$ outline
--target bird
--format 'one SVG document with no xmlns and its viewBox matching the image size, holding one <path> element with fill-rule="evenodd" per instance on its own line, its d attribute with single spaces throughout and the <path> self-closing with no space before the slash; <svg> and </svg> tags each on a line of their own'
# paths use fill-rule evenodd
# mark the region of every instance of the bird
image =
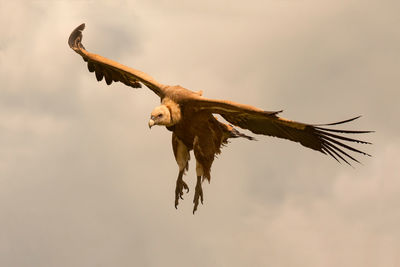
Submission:
<svg viewBox="0 0 400 267">
<path fill-rule="evenodd" d="M 201 201 L 203 205 L 204 198 L 202 183 L 206 180 L 210 182 L 212 164 L 217 155 L 221 153 L 221 148 L 227 145 L 230 138 L 244 138 L 250 140 L 256 140 L 255 138 L 239 131 L 236 127 L 248 130 L 252 133 L 285 139 L 299 143 L 303 146 L 320 152 L 329 156 L 339 162 L 344 162 L 351 166 L 353 162 L 361 163 L 349 152 L 372 156 L 354 147 L 348 143 L 370 144 L 372 143 L 349 137 L 349 135 L 369 133 L 374 131 L 344 130 L 330 127 L 351 122 L 362 116 L 359 116 L 333 123 L 323 124 L 309 124 L 294 121 L 277 116 L 283 111 L 268 111 L 252 106 L 225 100 L 217 100 L 204 97 L 202 91 L 195 92 L 178 85 L 169 85 L 161 84 L 144 72 L 131 68 L 99 55 L 88 52 L 82 44 L 83 32 L 85 25 L 84 23 L 74 29 L 70 35 L 68 41 L 70 48 L 80 55 L 87 64 L 88 70 L 95 73 L 97 81 L 105 80 L 107 86 L 117 81 L 134 88 L 141 88 L 143 84 L 160 98 L 160 105 L 154 108 L 150 115 L 148 125 L 150 129 L 154 126 L 163 126 L 172 133 L 172 149 L 179 170 L 176 181 L 174 206 L 177 208 L 185 193 L 189 193 L 189 188 L 183 177 L 189 168 L 190 154 L 192 150 L 196 161 L 196 183 L 193 201 L 193 215 Z M 220 121 L 215 115 L 220 115 L 227 123 Z"/>
</svg>

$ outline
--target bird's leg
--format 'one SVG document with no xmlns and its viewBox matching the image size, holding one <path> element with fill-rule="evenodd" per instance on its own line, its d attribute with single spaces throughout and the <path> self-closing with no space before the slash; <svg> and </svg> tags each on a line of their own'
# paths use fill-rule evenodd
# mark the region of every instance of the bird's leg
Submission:
<svg viewBox="0 0 400 267">
<path fill-rule="evenodd" d="M 183 189 L 186 189 L 186 193 L 190 192 L 189 191 L 189 188 L 185 182 L 184 182 L 182 178 L 185 170 L 183 169 L 184 170 L 180 170 L 178 176 L 176 183 L 175 196 L 175 206 L 176 210 L 179 203 L 179 198 L 182 199 L 183 199 Z"/>
<path fill-rule="evenodd" d="M 203 192 L 201 184 L 202 182 L 201 176 L 197 176 L 197 181 L 195 189 L 195 193 L 193 203 L 194 203 L 193 214 L 194 214 L 197 209 L 199 202 L 199 197 L 201 202 L 203 205 Z"/>
<path fill-rule="evenodd" d="M 179 172 L 178 177 L 176 182 L 175 197 L 175 207 L 176 209 L 179 203 L 179 198 L 183 199 L 183 190 L 186 189 L 187 193 L 189 192 L 189 188 L 182 178 L 184 174 L 188 169 L 188 163 L 190 159 L 190 156 L 189 151 L 185 144 L 173 133 L 172 138 L 172 142 L 174 155 L 177 163 L 179 167 Z"/>
</svg>

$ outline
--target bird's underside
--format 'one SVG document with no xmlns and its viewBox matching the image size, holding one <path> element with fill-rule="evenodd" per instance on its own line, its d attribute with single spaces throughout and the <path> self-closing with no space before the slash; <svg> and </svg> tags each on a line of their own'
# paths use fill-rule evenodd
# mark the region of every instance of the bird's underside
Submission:
<svg viewBox="0 0 400 267">
<path fill-rule="evenodd" d="M 350 135 L 368 133 L 372 131 L 343 130 L 330 127 L 354 121 L 357 117 L 329 124 L 306 124 L 285 119 L 278 116 L 281 111 L 267 111 L 251 106 L 224 100 L 216 100 L 203 97 L 201 92 L 194 92 L 179 86 L 170 86 L 159 83 L 155 79 L 144 73 L 98 55 L 86 51 L 82 44 L 82 35 L 85 25 L 81 24 L 71 34 L 68 41 L 70 47 L 84 59 L 90 72 L 94 72 L 98 81 L 105 80 L 108 85 L 114 82 L 121 82 L 128 86 L 139 89 L 143 84 L 160 97 L 161 105 L 154 109 L 149 120 L 149 127 L 156 125 L 165 127 L 172 132 L 172 145 L 174 154 L 179 170 L 175 193 L 175 206 L 176 208 L 185 191 L 189 192 L 189 188 L 183 180 L 183 176 L 188 167 L 188 163 L 190 159 L 190 151 L 193 150 L 196 161 L 196 173 L 197 179 L 194 196 L 194 213 L 198 207 L 199 201 L 203 203 L 203 192 L 201 184 L 204 179 L 210 180 L 211 167 L 215 156 L 221 152 L 221 147 L 227 143 L 228 139 L 242 137 L 253 141 L 254 138 L 239 132 L 234 126 L 249 130 L 253 133 L 286 139 L 292 141 L 297 142 L 304 146 L 328 155 L 340 162 L 342 161 L 350 165 L 352 161 L 359 162 L 351 153 L 357 153 L 369 156 L 370 155 L 350 145 L 350 143 L 371 144 L 349 136 Z M 212 114 L 220 114 L 229 124 L 218 121 Z"/>
</svg>

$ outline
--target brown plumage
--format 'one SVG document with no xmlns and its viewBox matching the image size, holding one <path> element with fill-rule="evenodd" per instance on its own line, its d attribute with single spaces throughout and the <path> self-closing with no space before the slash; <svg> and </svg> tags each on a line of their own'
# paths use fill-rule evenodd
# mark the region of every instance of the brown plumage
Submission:
<svg viewBox="0 0 400 267">
<path fill-rule="evenodd" d="M 104 78 L 108 86 L 113 82 L 121 82 L 134 88 L 140 88 L 142 83 L 160 97 L 161 105 L 155 108 L 151 114 L 149 125 L 150 129 L 153 125 L 165 126 L 168 130 L 172 131 L 172 145 L 175 158 L 179 167 L 179 171 L 175 193 L 175 207 L 177 207 L 179 200 L 183 196 L 184 190 L 189 191 L 189 187 L 183 180 L 183 176 L 188 167 L 190 156 L 189 152 L 193 150 L 195 155 L 197 180 L 195 191 L 193 214 L 198 207 L 199 199 L 203 204 L 203 193 L 201 184 L 204 179 L 210 180 L 211 167 L 215 156 L 221 152 L 221 147 L 228 142 L 229 138 L 243 137 L 253 141 L 254 138 L 239 132 L 232 125 L 249 130 L 254 133 L 276 137 L 298 142 L 304 146 L 329 155 L 338 161 L 343 161 L 350 165 L 350 161 L 360 162 L 349 153 L 349 151 L 355 152 L 370 156 L 371 155 L 347 145 L 343 141 L 366 144 L 370 143 L 342 135 L 368 133 L 372 131 L 360 131 L 332 129 L 327 127 L 353 121 L 358 117 L 330 124 L 314 125 L 291 121 L 277 116 L 281 111 L 267 111 L 251 106 L 224 100 L 217 100 L 204 98 L 201 92 L 194 92 L 179 86 L 172 86 L 161 84 L 143 72 L 130 68 L 101 56 L 87 52 L 82 44 L 82 33 L 86 24 L 81 24 L 71 34 L 68 41 L 70 47 L 76 52 L 81 55 L 88 66 L 89 72 L 95 72 L 96 79 L 100 81 Z M 219 114 L 231 124 L 226 124 L 218 121 L 212 114 Z"/>
</svg>

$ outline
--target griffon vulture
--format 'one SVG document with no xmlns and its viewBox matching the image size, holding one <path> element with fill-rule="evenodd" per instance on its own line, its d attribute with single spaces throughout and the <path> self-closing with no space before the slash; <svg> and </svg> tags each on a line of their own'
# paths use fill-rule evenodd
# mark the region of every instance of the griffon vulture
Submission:
<svg viewBox="0 0 400 267">
<path fill-rule="evenodd" d="M 356 158 L 350 155 L 349 151 L 355 152 L 370 156 L 366 153 L 348 145 L 343 141 L 367 144 L 371 143 L 345 136 L 344 134 L 356 134 L 367 133 L 371 131 L 338 130 L 326 127 L 347 123 L 357 119 L 357 117 L 334 123 L 314 125 L 292 121 L 276 116 L 280 111 L 267 111 L 251 106 L 224 100 L 216 100 L 203 97 L 201 92 L 195 92 L 179 86 L 173 86 L 161 84 L 145 73 L 128 67 L 111 60 L 87 51 L 82 44 L 82 33 L 86 24 L 81 24 L 71 34 L 68 41 L 70 47 L 77 53 L 82 56 L 87 65 L 90 72 L 94 72 L 98 82 L 104 78 L 108 86 L 113 82 L 121 82 L 128 86 L 139 89 L 143 84 L 160 97 L 161 104 L 152 111 L 148 124 L 150 128 L 155 125 L 164 126 L 172 133 L 172 148 L 179 170 L 175 192 L 175 208 L 177 208 L 179 200 L 183 195 L 185 190 L 189 193 L 189 187 L 183 180 L 183 176 L 188 168 L 190 157 L 189 151 L 193 150 L 196 161 L 196 170 L 197 180 L 193 201 L 194 205 L 193 214 L 197 209 L 199 202 L 203 203 L 203 197 L 202 182 L 206 179 L 210 181 L 210 172 L 215 156 L 221 152 L 221 147 L 228 143 L 228 139 L 242 137 L 251 140 L 255 139 L 240 132 L 232 126 L 236 126 L 249 130 L 255 134 L 259 134 L 282 138 L 297 142 L 304 146 L 329 155 L 338 161 L 343 161 L 348 164 L 352 161 L 359 162 Z M 217 120 L 213 114 L 218 114 L 231 124 L 226 124 Z"/>
</svg>

